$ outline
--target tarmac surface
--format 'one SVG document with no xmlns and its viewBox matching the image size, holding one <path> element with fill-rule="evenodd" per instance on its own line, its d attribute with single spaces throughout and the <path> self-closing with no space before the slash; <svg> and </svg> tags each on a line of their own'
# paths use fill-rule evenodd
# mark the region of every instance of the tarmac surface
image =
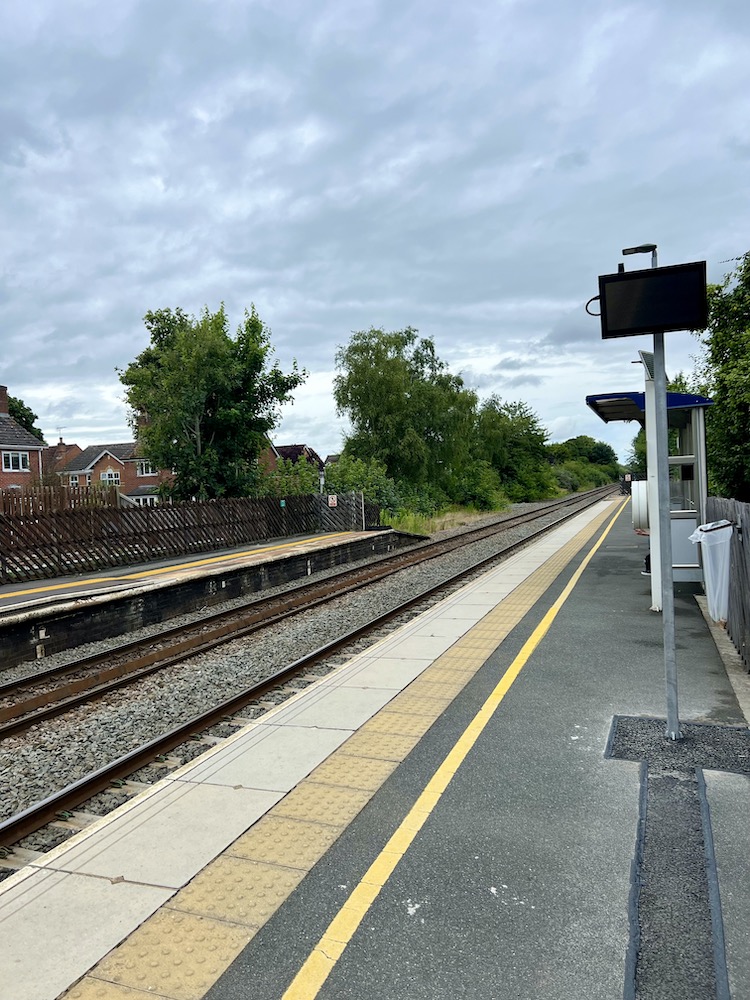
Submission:
<svg viewBox="0 0 750 1000">
<path fill-rule="evenodd" d="M 621 514 L 372 905 L 317 994 L 300 989 L 299 996 L 404 998 L 666 998 L 749 997 L 747 911 L 750 895 L 747 830 L 750 752 L 746 722 L 691 587 L 676 588 L 676 647 L 681 718 L 701 725 L 685 725 L 683 741 L 667 741 L 661 616 L 650 611 L 649 581 L 640 575 L 644 546 L 633 534 L 628 511 Z M 566 580 L 563 574 L 495 652 L 330 851 L 208 994 L 209 1000 L 281 997 L 344 900 L 415 800 L 562 592 Z"/>
</svg>

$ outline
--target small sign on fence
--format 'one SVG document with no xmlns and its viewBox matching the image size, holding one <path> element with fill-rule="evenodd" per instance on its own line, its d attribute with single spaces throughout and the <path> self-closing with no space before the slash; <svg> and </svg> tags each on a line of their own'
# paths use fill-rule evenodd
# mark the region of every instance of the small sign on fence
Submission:
<svg viewBox="0 0 750 1000">
<path fill-rule="evenodd" d="M 337 495 L 333 494 L 334 495 L 328 495 L 328 504 L 329 508 L 337 508 Z"/>
</svg>

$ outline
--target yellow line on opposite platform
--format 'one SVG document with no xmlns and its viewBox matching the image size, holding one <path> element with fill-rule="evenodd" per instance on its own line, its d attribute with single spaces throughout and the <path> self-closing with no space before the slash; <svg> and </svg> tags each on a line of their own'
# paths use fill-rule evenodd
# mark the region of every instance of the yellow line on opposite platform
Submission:
<svg viewBox="0 0 750 1000">
<path fill-rule="evenodd" d="M 593 557 L 607 536 L 628 501 L 622 502 L 599 539 L 589 552 L 489 696 L 437 770 L 412 808 L 336 915 L 284 994 L 282 1000 L 314 1000 L 372 904 L 437 804 L 440 798 L 532 654 L 540 643 Z"/>
<path fill-rule="evenodd" d="M 322 539 L 336 539 L 352 532 L 337 532 L 318 536 L 314 539 L 308 538 L 293 542 L 286 542 L 271 546 L 211 557 L 205 559 L 171 565 L 150 570 L 146 570 L 135 573 L 97 578 L 84 578 L 68 583 L 52 584 L 45 586 L 1 594 L 0 599 L 24 596 L 41 593 L 78 587 L 88 584 L 110 583 L 122 580 L 135 580 L 165 574 L 179 570 L 188 569 L 241 558 L 250 555 L 263 554 L 285 548 L 290 548 L 308 543 L 318 537 Z"/>
</svg>

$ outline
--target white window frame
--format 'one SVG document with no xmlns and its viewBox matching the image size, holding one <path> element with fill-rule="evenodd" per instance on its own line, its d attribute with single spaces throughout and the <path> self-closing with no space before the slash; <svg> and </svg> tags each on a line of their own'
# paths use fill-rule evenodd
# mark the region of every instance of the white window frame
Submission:
<svg viewBox="0 0 750 1000">
<path fill-rule="evenodd" d="M 30 459 L 29 452 L 17 451 L 2 451 L 2 472 L 30 472 Z M 13 464 L 15 460 L 18 464 Z"/>
<path fill-rule="evenodd" d="M 119 471 L 109 469 L 100 473 L 100 481 L 110 485 L 120 485 L 120 475 Z"/>
<path fill-rule="evenodd" d="M 77 474 L 70 474 L 68 484 L 71 487 L 78 487 L 79 483 L 79 478 Z"/>
<path fill-rule="evenodd" d="M 155 470 L 150 461 L 146 460 L 138 460 L 136 468 L 136 473 L 137 477 L 148 477 L 155 476 L 159 473 Z"/>
</svg>

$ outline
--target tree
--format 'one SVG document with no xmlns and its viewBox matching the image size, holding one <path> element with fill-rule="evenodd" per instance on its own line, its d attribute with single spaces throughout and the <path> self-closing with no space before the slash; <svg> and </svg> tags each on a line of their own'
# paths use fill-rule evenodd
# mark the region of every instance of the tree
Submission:
<svg viewBox="0 0 750 1000">
<path fill-rule="evenodd" d="M 701 338 L 704 349 L 702 368 L 694 381 L 715 402 L 706 412 L 707 457 L 712 489 L 720 494 L 745 502 L 750 501 L 750 365 L 750 252 L 744 254 L 734 272 L 727 274 L 721 284 L 708 287 L 708 325 Z"/>
<path fill-rule="evenodd" d="M 493 395 L 486 400 L 479 409 L 477 424 L 477 442 L 480 454 L 498 474 L 502 488 L 514 502 L 537 500 L 556 495 L 556 485 L 547 457 L 547 441 L 548 433 L 530 407 L 522 402 L 503 403 L 498 397 Z"/>
<path fill-rule="evenodd" d="M 320 483 L 319 472 L 317 465 L 311 464 L 304 455 L 295 462 L 290 459 L 279 458 L 276 468 L 264 474 L 259 491 L 266 496 L 279 497 L 309 495 L 318 492 Z"/>
<path fill-rule="evenodd" d="M 395 513 L 402 505 L 401 496 L 395 483 L 387 474 L 384 464 L 375 459 L 365 461 L 343 453 L 339 460 L 325 467 L 325 488 L 328 493 L 362 492 L 367 500 L 377 504 L 382 508 Z"/>
<path fill-rule="evenodd" d="M 291 373 L 284 374 L 276 363 L 269 368 L 272 351 L 269 331 L 252 305 L 232 338 L 223 304 L 213 315 L 206 306 L 197 319 L 179 309 L 159 309 L 143 317 L 152 342 L 120 375 L 131 411 L 131 421 L 144 455 L 156 467 L 175 470 L 170 492 L 175 499 L 234 497 L 252 494 L 258 483 L 257 459 L 279 417 L 279 407 L 307 377 L 294 361 Z"/>
<path fill-rule="evenodd" d="M 465 387 L 460 376 L 453 375 L 438 357 L 432 339 L 418 337 L 417 331 L 409 327 L 402 331 L 388 332 L 374 328 L 354 333 L 348 345 L 337 350 L 336 365 L 339 372 L 334 381 L 334 396 L 338 412 L 348 416 L 353 428 L 345 443 L 344 454 L 368 461 L 375 460 L 384 464 L 388 477 L 419 487 L 430 485 L 447 493 L 453 474 L 470 458 L 472 434 L 476 409 L 476 395 Z"/>
<path fill-rule="evenodd" d="M 43 432 L 34 425 L 39 416 L 35 413 L 19 398 L 8 396 L 8 413 L 17 423 L 37 438 L 40 442 L 45 443 Z"/>
</svg>

